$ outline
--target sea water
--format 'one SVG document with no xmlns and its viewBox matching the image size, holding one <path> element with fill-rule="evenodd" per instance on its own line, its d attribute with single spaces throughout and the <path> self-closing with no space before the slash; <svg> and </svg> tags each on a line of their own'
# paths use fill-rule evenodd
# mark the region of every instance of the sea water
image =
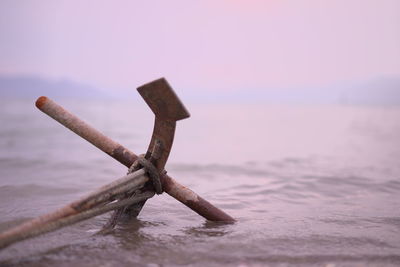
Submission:
<svg viewBox="0 0 400 267">
<path fill-rule="evenodd" d="M 175 140 L 166 169 L 171 176 L 235 218 L 237 222 L 233 224 L 210 223 L 166 194 L 156 196 L 147 202 L 138 218 L 122 224 L 107 236 L 94 234 L 108 221 L 109 213 L 45 235 L 15 244 L 0 251 L 0 266 L 168 266 L 181 265 L 204 266 L 287 266 L 400 266 L 400 107 L 336 106 L 304 106 L 220 104 L 187 104 L 192 118 L 178 122 Z M 125 174 L 126 168 L 36 109 L 32 100 L 1 100 L 0 111 L 0 231 L 60 207 Z M 151 137 L 153 116 L 149 108 L 142 102 L 116 101 L 82 101 L 60 100 L 59 103 L 104 133 L 138 154 L 145 152 Z"/>
</svg>

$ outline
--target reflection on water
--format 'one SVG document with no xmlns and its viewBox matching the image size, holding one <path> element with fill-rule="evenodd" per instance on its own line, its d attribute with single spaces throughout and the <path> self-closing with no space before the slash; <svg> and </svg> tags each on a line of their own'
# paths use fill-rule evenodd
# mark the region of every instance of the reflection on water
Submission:
<svg viewBox="0 0 400 267">
<path fill-rule="evenodd" d="M 228 226 L 235 223 L 228 223 L 230 224 L 219 222 L 215 222 L 205 221 L 202 226 L 198 227 L 191 227 L 183 230 L 183 232 L 187 235 L 200 238 L 215 237 L 221 237 L 231 233 L 232 229 Z"/>
<path fill-rule="evenodd" d="M 238 222 L 231 224 L 220 224 L 206 221 L 167 195 L 157 196 L 147 202 L 139 218 L 122 223 L 108 235 L 95 234 L 107 220 L 109 215 L 100 216 L 40 237 L 17 244 L 0 252 L 0 265 L 45 266 L 93 266 L 170 265 L 189 264 L 201 266 L 230 265 L 286 265 L 323 266 L 331 264 L 342 265 L 400 265 L 400 216 L 399 212 L 400 178 L 400 108 L 346 107 L 203 106 L 195 106 L 190 109 L 193 118 L 178 123 L 176 138 L 167 169 L 172 176 L 236 218 Z M 55 209 L 120 176 L 126 172 L 124 167 L 33 108 L 33 103 L 14 101 L 0 104 L 0 231 L 25 220 Z M 128 103 L 74 103 L 66 101 L 62 104 L 110 136 L 138 153 L 146 150 L 152 130 L 153 114 L 144 106 L 136 107 Z M 132 114 L 131 117 L 118 114 Z"/>
</svg>

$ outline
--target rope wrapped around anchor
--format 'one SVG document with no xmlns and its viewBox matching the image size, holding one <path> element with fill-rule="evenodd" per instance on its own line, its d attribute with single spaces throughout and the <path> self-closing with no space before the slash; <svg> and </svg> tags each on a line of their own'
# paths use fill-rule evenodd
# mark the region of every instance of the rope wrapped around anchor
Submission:
<svg viewBox="0 0 400 267">
<path fill-rule="evenodd" d="M 151 161 L 146 159 L 144 154 L 141 154 L 128 170 L 128 174 L 136 171 L 142 168 L 144 168 L 146 172 L 151 180 L 156 194 L 162 194 L 163 192 L 162 186 L 161 179 L 160 177 L 165 175 L 167 173 L 164 169 L 162 173 L 160 173 Z"/>
<path fill-rule="evenodd" d="M 146 159 L 145 154 L 141 154 L 131 166 L 128 171 L 128 174 L 135 172 L 143 168 L 148 175 L 152 183 L 154 190 L 156 194 L 162 194 L 163 192 L 161 177 L 168 173 L 164 170 L 160 173 L 159 171 L 152 162 L 154 162 L 160 157 L 162 150 L 161 142 L 157 139 L 151 153 L 150 154 L 149 159 Z M 139 213 L 144 205 L 147 199 L 137 203 L 125 206 L 115 210 L 108 222 L 104 225 L 102 229 L 99 233 L 106 233 L 110 231 L 114 228 L 124 215 L 128 218 L 136 217 Z M 132 193 L 125 195 L 119 199 L 119 201 L 134 198 L 138 195 L 142 194 L 149 190 L 145 187 L 137 190 Z"/>
</svg>

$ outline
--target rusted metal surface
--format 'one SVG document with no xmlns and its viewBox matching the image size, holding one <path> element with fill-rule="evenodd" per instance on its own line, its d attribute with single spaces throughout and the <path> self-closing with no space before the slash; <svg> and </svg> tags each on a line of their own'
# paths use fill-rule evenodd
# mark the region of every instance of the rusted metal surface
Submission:
<svg viewBox="0 0 400 267">
<path fill-rule="evenodd" d="M 161 78 L 137 88 L 138 91 L 155 115 L 155 120 L 153 132 L 151 140 L 145 157 L 149 160 L 156 140 L 161 141 L 161 148 L 162 152 L 159 159 L 155 160 L 153 163 L 160 172 L 163 171 L 169 156 L 173 142 L 176 125 L 176 121 L 190 117 L 189 113 L 171 87 L 165 79 Z"/>
<path fill-rule="evenodd" d="M 36 101 L 36 106 L 42 111 L 63 125 L 111 156 L 118 161 L 128 167 L 130 167 L 137 158 L 135 154 L 109 138 L 84 122 L 74 115 L 69 112 L 53 101 L 46 97 L 41 97 Z M 194 192 L 183 186 L 169 176 L 164 176 L 163 183 L 164 187 L 164 191 L 184 204 L 200 215 L 209 220 L 217 221 L 234 222 L 233 218 L 224 212 L 203 199 Z"/>
<path fill-rule="evenodd" d="M 190 117 L 189 113 L 171 87 L 165 79 L 161 78 L 141 86 L 137 88 L 138 91 L 143 98 L 149 106 L 157 118 L 163 120 L 176 121 L 184 119 Z"/>
<path fill-rule="evenodd" d="M 180 184 L 170 176 L 166 175 L 162 178 L 163 186 L 164 191 L 194 211 L 208 220 L 213 221 L 232 222 L 236 221 L 226 213 L 198 195 L 190 189 Z"/>
</svg>

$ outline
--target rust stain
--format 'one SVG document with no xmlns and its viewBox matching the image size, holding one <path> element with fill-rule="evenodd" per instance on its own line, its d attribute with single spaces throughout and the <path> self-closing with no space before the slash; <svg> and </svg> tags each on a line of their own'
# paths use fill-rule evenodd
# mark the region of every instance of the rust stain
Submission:
<svg viewBox="0 0 400 267">
<path fill-rule="evenodd" d="M 184 119 L 190 117 L 190 114 L 185 107 L 172 88 L 168 83 L 165 78 L 161 78 L 141 86 L 137 88 L 138 92 L 142 96 L 153 112 L 155 116 L 163 120 L 167 120 L 176 121 Z"/>
<path fill-rule="evenodd" d="M 187 206 L 197 213 L 201 215 L 208 220 L 217 222 L 234 223 L 236 220 L 221 210 L 212 205 L 212 204 L 199 196 L 198 197 L 196 201 L 191 200 L 187 200 L 185 203 L 186 207 Z"/>
<path fill-rule="evenodd" d="M 194 211 L 208 220 L 213 221 L 217 221 L 221 222 L 232 223 L 236 221 L 236 220 L 218 208 L 212 205 L 211 203 L 204 199 L 188 188 L 176 182 L 174 179 L 167 175 L 165 175 L 162 180 L 163 186 L 164 191 Z"/>
<path fill-rule="evenodd" d="M 48 98 L 44 96 L 42 96 L 38 98 L 35 104 L 37 108 L 41 109 L 41 108 L 48 100 Z"/>
<path fill-rule="evenodd" d="M 109 155 L 111 156 L 129 168 L 134 162 L 137 158 L 137 155 L 136 155 L 123 147 L 124 146 L 118 145 L 119 146 L 115 147 Z"/>
</svg>

